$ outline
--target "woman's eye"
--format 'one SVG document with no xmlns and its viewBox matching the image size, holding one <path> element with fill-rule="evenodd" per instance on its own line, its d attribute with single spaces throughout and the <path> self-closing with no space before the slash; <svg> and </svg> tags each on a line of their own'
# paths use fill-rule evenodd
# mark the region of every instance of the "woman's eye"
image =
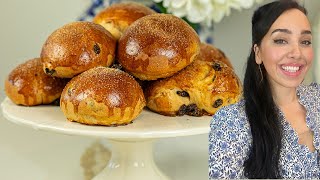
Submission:
<svg viewBox="0 0 320 180">
<path fill-rule="evenodd" d="M 278 39 L 274 40 L 274 43 L 279 44 L 286 44 L 287 42 L 285 40 L 281 39 Z"/>
<path fill-rule="evenodd" d="M 301 44 L 306 45 L 311 45 L 313 43 L 311 41 L 307 40 L 301 42 L 303 43 Z"/>
</svg>

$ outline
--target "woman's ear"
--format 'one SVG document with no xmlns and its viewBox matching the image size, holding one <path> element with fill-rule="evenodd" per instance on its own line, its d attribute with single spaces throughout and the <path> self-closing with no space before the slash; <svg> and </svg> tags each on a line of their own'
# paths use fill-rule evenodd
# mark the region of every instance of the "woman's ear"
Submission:
<svg viewBox="0 0 320 180">
<path fill-rule="evenodd" d="M 254 44 L 253 48 L 255 55 L 255 60 L 257 64 L 262 64 L 261 56 L 260 53 L 260 49 L 258 45 L 256 44 Z"/>
</svg>

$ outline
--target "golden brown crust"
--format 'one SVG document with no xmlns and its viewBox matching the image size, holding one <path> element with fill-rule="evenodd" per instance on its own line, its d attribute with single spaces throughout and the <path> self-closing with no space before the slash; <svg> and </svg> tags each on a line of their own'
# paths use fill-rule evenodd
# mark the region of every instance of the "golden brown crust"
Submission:
<svg viewBox="0 0 320 180">
<path fill-rule="evenodd" d="M 27 106 L 31 106 L 43 104 L 49 104 L 60 97 L 62 91 L 64 87 L 68 81 L 68 79 L 62 79 L 46 75 L 43 71 L 41 62 L 39 58 L 35 58 L 27 61 L 24 63 L 19 65 L 14 69 L 10 73 L 5 81 L 5 91 L 7 95 L 14 103 Z"/>
<path fill-rule="evenodd" d="M 93 22 L 101 25 L 109 31 L 117 40 L 121 37 L 123 33 L 127 28 L 130 25 L 135 21 L 140 18 L 144 16 L 156 13 L 156 12 L 148 7 L 138 3 L 132 2 L 125 2 L 123 3 L 117 3 L 107 7 L 101 11 L 94 17 Z"/>
<path fill-rule="evenodd" d="M 233 67 L 230 61 L 222 51 L 214 46 L 209 44 L 203 43 L 201 43 L 200 50 L 200 52 L 197 58 L 198 59 L 200 60 L 212 62 L 213 61 L 221 61 L 226 64 L 233 69 Z"/>
<path fill-rule="evenodd" d="M 170 76 L 184 68 L 193 61 L 200 50 L 200 41 L 198 36 L 194 30 L 184 21 L 172 15 L 166 14 L 153 14 L 141 18 L 136 21 L 130 26 L 128 28 L 119 40 L 117 54 L 118 60 L 119 62 L 125 70 L 141 80 L 155 80 L 159 78 L 164 78 Z"/>
<path fill-rule="evenodd" d="M 188 114 L 193 116 L 212 115 L 220 108 L 226 105 L 237 102 L 242 92 L 241 82 L 240 81 L 232 69 L 221 61 L 214 61 L 210 62 L 206 61 L 202 61 L 197 59 L 190 65 L 178 73 L 171 77 L 153 82 L 145 90 L 145 95 L 147 102 L 147 107 L 153 111 L 157 112 L 164 115 L 172 116 Z"/>
<path fill-rule="evenodd" d="M 139 84 L 135 81 L 133 77 L 126 73 L 118 69 L 102 67 L 96 67 L 85 72 L 75 77 L 67 84 L 62 93 L 60 103 L 61 108 L 68 120 L 93 125 L 100 125 L 113 126 L 130 123 L 134 119 L 140 114 L 146 103 L 144 97 L 143 92 Z"/>
<path fill-rule="evenodd" d="M 41 57 L 44 71 L 49 75 L 66 78 L 70 78 L 84 71 L 97 66 L 110 66 L 113 62 L 115 55 L 116 41 L 109 32 L 100 25 L 90 22 L 74 22 L 65 25 L 52 33 L 47 39 L 42 48 Z"/>
</svg>

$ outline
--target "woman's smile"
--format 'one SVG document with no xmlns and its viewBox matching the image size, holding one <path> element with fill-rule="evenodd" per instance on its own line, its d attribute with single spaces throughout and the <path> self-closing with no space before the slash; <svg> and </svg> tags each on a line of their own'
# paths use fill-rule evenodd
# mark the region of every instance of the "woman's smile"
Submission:
<svg viewBox="0 0 320 180">
<path fill-rule="evenodd" d="M 282 64 L 284 65 L 280 65 L 280 69 L 283 74 L 290 77 L 296 77 L 300 75 L 304 69 L 304 66 L 300 64 Z"/>
</svg>

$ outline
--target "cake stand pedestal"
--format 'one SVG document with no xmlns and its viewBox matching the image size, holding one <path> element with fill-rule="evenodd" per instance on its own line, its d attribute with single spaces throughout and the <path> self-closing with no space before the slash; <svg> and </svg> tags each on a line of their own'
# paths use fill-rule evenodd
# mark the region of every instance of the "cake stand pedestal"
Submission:
<svg viewBox="0 0 320 180">
<path fill-rule="evenodd" d="M 131 141 L 115 139 L 111 140 L 109 138 L 108 142 L 110 142 L 112 146 L 112 155 L 110 160 L 104 170 L 97 175 L 93 180 L 122 179 L 126 180 L 133 179 L 143 179 L 166 180 L 170 179 L 162 173 L 158 168 L 154 162 L 153 157 L 152 145 L 155 140 L 142 140 L 144 139 L 139 140 Z"/>
<path fill-rule="evenodd" d="M 2 111 L 5 118 L 14 123 L 27 126 L 35 129 L 71 135 L 89 136 L 91 137 L 108 139 L 112 146 L 112 156 L 107 166 L 97 175 L 92 180 L 105 180 L 109 179 L 116 180 L 170 180 L 157 166 L 154 161 L 152 145 L 157 139 L 162 138 L 197 135 L 209 133 L 209 125 L 211 118 L 210 116 L 194 117 L 187 116 L 169 117 L 160 115 L 145 109 L 142 112 L 130 125 L 114 127 L 96 126 L 90 126 L 68 121 L 67 120 L 58 106 L 45 105 L 29 107 L 15 105 L 10 99 L 6 98 L 1 104 Z"/>
</svg>

